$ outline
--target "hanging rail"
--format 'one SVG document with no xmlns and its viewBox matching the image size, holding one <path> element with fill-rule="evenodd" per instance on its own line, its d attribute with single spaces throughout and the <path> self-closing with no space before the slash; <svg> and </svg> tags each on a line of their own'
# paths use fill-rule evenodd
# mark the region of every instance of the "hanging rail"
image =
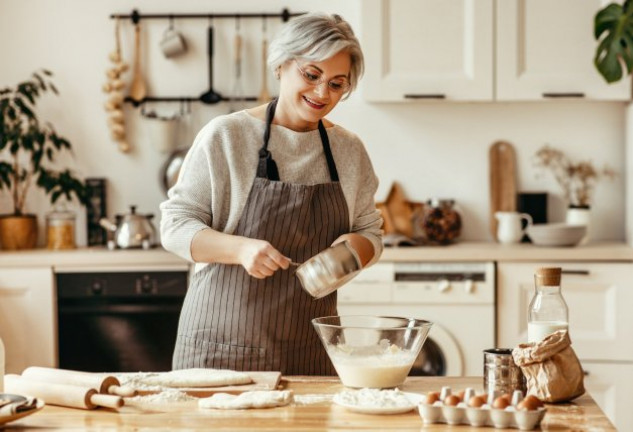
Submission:
<svg viewBox="0 0 633 432">
<path fill-rule="evenodd" d="M 135 25 L 142 19 L 244 19 L 254 19 L 281 18 L 283 22 L 287 22 L 290 18 L 305 14 L 306 12 L 291 13 L 286 7 L 279 13 L 178 13 L 142 14 L 136 9 L 133 9 L 131 14 L 111 14 L 109 19 L 130 19 Z M 200 102 L 200 97 L 177 96 L 169 97 L 164 97 L 148 96 L 140 100 L 137 100 L 127 96 L 124 101 L 132 104 L 136 107 L 147 102 Z M 250 102 L 257 101 L 258 98 L 254 96 L 248 96 L 239 98 L 231 97 L 222 97 L 221 101 L 245 101 Z"/>
<path fill-rule="evenodd" d="M 137 9 L 133 9 L 132 14 L 111 14 L 109 19 L 130 19 L 136 24 L 142 19 L 222 19 L 231 18 L 235 19 L 250 18 L 280 18 L 285 22 L 293 17 L 305 14 L 305 12 L 291 13 L 286 7 L 279 13 L 171 13 L 149 14 L 140 14 Z"/>
</svg>

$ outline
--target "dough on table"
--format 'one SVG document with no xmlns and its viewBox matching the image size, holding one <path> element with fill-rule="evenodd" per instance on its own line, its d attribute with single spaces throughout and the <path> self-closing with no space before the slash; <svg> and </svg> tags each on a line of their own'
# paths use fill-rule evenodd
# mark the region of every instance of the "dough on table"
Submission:
<svg viewBox="0 0 633 432">
<path fill-rule="evenodd" d="M 192 387 L 213 387 L 231 385 L 249 384 L 253 382 L 252 378 L 246 373 L 231 370 L 223 369 L 192 368 L 172 371 L 168 372 L 145 373 L 133 374 L 130 383 L 132 386 L 137 385 L 171 387 L 181 388 Z"/>
<path fill-rule="evenodd" d="M 201 408 L 226 409 L 237 409 L 264 408 L 284 406 L 293 401 L 293 392 L 289 390 L 283 390 L 279 391 L 274 390 L 270 391 L 256 391 L 244 392 L 238 395 L 234 395 L 225 393 L 217 393 L 208 398 L 198 399 L 198 405 Z"/>
</svg>

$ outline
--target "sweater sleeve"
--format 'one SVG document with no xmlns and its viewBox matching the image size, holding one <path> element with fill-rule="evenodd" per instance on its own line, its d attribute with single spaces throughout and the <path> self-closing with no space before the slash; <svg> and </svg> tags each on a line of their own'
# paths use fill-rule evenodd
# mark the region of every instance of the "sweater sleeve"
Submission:
<svg viewBox="0 0 633 432">
<path fill-rule="evenodd" d="M 176 184 L 168 192 L 168 199 L 160 204 L 161 216 L 160 230 L 163 247 L 167 250 L 189 261 L 194 262 L 191 253 L 191 245 L 193 237 L 201 230 L 210 228 L 213 218 L 211 211 L 212 189 L 211 174 L 211 159 L 210 155 L 211 123 L 201 130 L 187 154 L 182 165 Z"/>
<path fill-rule="evenodd" d="M 360 174 L 358 177 L 358 190 L 354 207 L 354 215 L 351 232 L 365 236 L 372 244 L 374 248 L 374 257 L 367 263 L 365 267 L 370 266 L 377 262 L 381 255 L 383 250 L 382 235 L 382 225 L 383 221 L 380 213 L 375 204 L 375 196 L 379 182 L 378 178 L 375 173 L 369 157 L 361 142 L 360 165 Z"/>
</svg>

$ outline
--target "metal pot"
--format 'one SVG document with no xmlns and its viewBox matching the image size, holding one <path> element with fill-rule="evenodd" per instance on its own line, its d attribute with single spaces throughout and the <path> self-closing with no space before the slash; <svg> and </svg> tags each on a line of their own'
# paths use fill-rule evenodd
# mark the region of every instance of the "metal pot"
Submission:
<svg viewBox="0 0 633 432">
<path fill-rule="evenodd" d="M 104 217 L 99 221 L 100 225 L 113 234 L 112 238 L 108 240 L 108 248 L 113 249 L 116 247 L 124 249 L 131 248 L 139 248 L 148 249 L 154 245 L 156 241 L 156 231 L 151 221 L 153 214 L 142 215 L 136 213 L 136 206 L 130 206 L 130 213 L 115 215 L 116 222 L 114 223 Z"/>
<path fill-rule="evenodd" d="M 297 268 L 296 273 L 304 289 L 315 298 L 320 298 L 329 294 L 350 280 L 358 274 L 362 267 L 358 254 L 350 245 L 348 241 L 344 241 L 328 248 L 307 260 Z"/>
</svg>

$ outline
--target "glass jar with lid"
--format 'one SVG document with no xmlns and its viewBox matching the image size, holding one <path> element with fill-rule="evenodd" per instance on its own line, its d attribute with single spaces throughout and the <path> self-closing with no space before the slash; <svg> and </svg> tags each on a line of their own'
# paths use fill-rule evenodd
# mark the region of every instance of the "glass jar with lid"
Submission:
<svg viewBox="0 0 633 432">
<path fill-rule="evenodd" d="M 534 295 L 529 305 L 528 314 L 528 342 L 539 342 L 550 334 L 558 330 L 568 330 L 569 320 L 569 312 L 568 307 L 562 295 L 561 288 L 561 279 L 562 269 L 558 267 L 552 268 L 538 268 L 534 276 L 535 282 L 535 290 Z"/>
<path fill-rule="evenodd" d="M 75 236 L 75 223 L 76 217 L 75 213 L 63 208 L 56 208 L 55 210 L 47 214 L 46 219 L 47 248 L 55 250 L 68 249 L 73 249 L 76 247 Z"/>
<path fill-rule="evenodd" d="M 462 223 L 460 214 L 455 207 L 455 201 L 451 199 L 439 199 L 435 198 L 428 201 L 424 207 L 422 221 L 422 230 L 425 241 L 431 244 L 447 244 L 452 242 L 458 238 L 461 233 Z"/>
</svg>

